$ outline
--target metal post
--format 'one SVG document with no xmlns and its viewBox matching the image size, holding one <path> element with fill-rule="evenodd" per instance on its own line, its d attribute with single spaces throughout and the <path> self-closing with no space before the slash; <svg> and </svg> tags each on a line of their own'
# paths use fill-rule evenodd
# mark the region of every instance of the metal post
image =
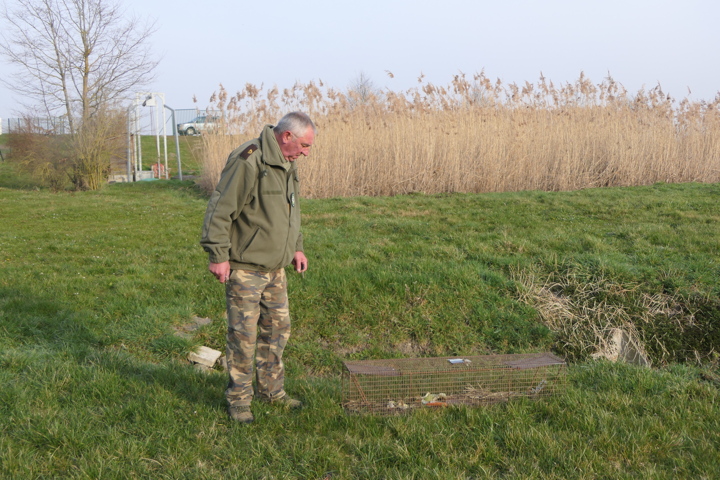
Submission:
<svg viewBox="0 0 720 480">
<path fill-rule="evenodd" d="M 127 160 L 126 164 L 127 182 L 131 182 L 131 150 L 131 116 L 130 109 L 133 107 L 129 107 L 127 111 Z"/>
<path fill-rule="evenodd" d="M 174 134 L 176 150 L 177 161 L 178 165 L 178 170 L 179 180 L 183 180 L 181 164 L 180 150 L 179 145 L 179 138 L 176 123 L 175 110 L 165 104 L 164 107 L 170 110 L 172 115 L 172 122 Z"/>
<path fill-rule="evenodd" d="M 157 148 L 156 160 L 158 175 L 158 179 L 160 179 L 161 162 L 160 159 L 161 154 L 160 147 L 160 139 L 159 118 L 159 114 L 157 111 L 156 102 L 154 103 L 155 107 L 155 122 L 156 150 Z M 153 115 L 153 110 L 151 110 L 151 118 Z"/>
<path fill-rule="evenodd" d="M 143 167 L 142 160 L 142 148 L 140 130 L 139 125 L 138 110 L 137 105 L 134 111 L 135 131 L 135 137 L 136 159 L 135 172 L 136 180 L 138 180 L 139 172 L 141 172 Z"/>
<path fill-rule="evenodd" d="M 168 160 L 167 147 L 166 124 L 166 118 L 164 106 L 165 106 L 164 98 L 164 94 L 159 94 L 163 107 L 162 112 L 163 124 L 162 130 L 163 142 L 164 159 L 165 167 L 165 176 L 166 180 L 170 178 L 169 175 Z"/>
</svg>

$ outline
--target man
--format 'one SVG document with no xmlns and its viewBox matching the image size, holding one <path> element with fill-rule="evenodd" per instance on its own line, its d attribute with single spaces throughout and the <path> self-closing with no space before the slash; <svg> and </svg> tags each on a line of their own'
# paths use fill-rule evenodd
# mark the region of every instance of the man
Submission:
<svg viewBox="0 0 720 480">
<path fill-rule="evenodd" d="M 303 252 L 303 238 L 300 231 L 299 178 L 295 161 L 301 156 L 309 155 L 316 132 L 315 125 L 305 113 L 293 112 L 284 116 L 275 127 L 267 125 L 258 138 L 245 143 L 231 153 L 205 213 L 201 245 L 209 255 L 209 270 L 226 288 L 228 322 L 227 341 L 227 361 L 229 380 L 226 396 L 230 418 L 247 424 L 255 420 L 249 407 L 254 394 L 259 400 L 286 405 L 291 408 L 299 408 L 302 402 L 289 398 L 284 389 L 284 369 L 282 354 L 290 334 L 290 322 L 285 267 L 292 262 L 297 272 L 305 272 L 309 263 Z M 255 363 L 256 391 L 253 391 L 253 363 Z"/>
</svg>

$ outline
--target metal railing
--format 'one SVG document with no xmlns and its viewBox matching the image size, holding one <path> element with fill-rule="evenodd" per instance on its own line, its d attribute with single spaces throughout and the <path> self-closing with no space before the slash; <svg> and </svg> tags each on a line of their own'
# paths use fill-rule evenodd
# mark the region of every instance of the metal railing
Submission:
<svg viewBox="0 0 720 480">
<path fill-rule="evenodd" d="M 52 135 L 60 135 L 69 133 L 69 126 L 65 117 L 27 117 L 23 118 L 6 118 L 3 122 L 1 133 L 13 133 L 19 131 L 31 132 Z"/>
</svg>

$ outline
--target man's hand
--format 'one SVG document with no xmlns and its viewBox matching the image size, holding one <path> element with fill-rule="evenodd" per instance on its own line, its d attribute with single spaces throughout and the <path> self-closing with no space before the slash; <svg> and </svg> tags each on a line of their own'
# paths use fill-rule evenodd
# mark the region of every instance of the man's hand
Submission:
<svg viewBox="0 0 720 480">
<path fill-rule="evenodd" d="M 308 260 L 302 251 L 299 251 L 295 253 L 292 263 L 295 267 L 295 269 L 298 273 L 302 273 L 306 271 L 308 267 Z"/>
<path fill-rule="evenodd" d="M 209 263 L 209 270 L 221 283 L 225 283 L 230 277 L 230 266 L 229 261 L 219 263 Z"/>
</svg>

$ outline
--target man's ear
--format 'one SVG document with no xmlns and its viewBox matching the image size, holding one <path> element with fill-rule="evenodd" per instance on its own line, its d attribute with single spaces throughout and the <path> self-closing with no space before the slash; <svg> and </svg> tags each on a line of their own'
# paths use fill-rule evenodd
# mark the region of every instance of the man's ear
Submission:
<svg viewBox="0 0 720 480">
<path fill-rule="evenodd" d="M 284 132 L 283 132 L 281 137 L 283 141 L 283 144 L 289 143 L 292 139 L 292 134 L 290 131 L 286 131 Z"/>
</svg>

